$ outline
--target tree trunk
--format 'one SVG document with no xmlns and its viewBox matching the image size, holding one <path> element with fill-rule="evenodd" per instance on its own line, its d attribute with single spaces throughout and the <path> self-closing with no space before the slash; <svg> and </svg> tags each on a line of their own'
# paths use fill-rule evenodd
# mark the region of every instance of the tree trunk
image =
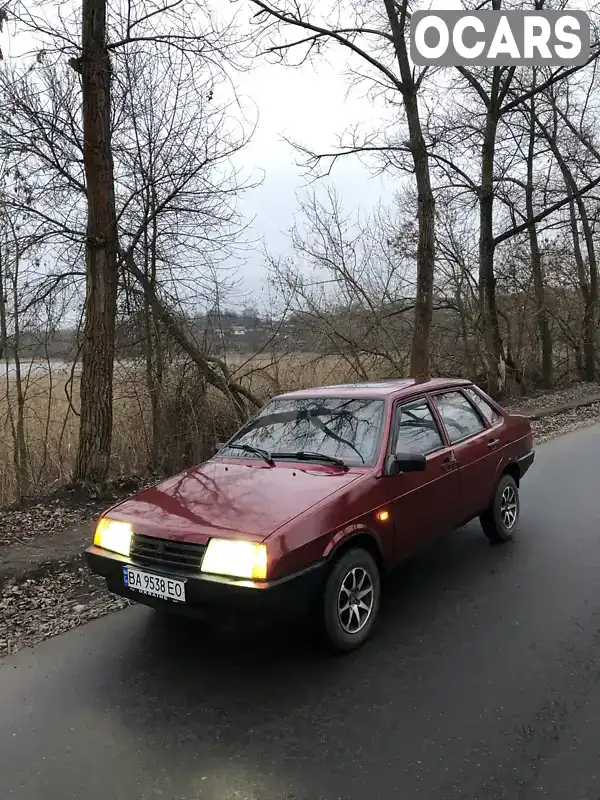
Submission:
<svg viewBox="0 0 600 800">
<path fill-rule="evenodd" d="M 583 301 L 584 309 L 582 324 L 583 354 L 583 364 L 582 368 L 584 380 L 591 382 L 595 380 L 596 372 L 596 314 L 598 303 L 598 282 L 597 265 L 593 235 L 584 199 L 580 196 L 569 203 L 570 221 L 579 286 Z M 562 153 L 557 140 L 557 113 L 555 108 L 554 113 L 554 131 L 549 131 L 537 117 L 536 121 L 561 171 L 568 196 L 576 194 L 578 189 L 576 180 Z M 582 226 L 588 256 L 589 280 L 581 248 L 577 214 Z"/>
<path fill-rule="evenodd" d="M 158 469 L 163 438 L 162 405 L 162 392 L 164 369 L 164 365 L 161 336 L 159 328 L 159 320 L 155 317 L 153 309 L 153 297 L 156 291 L 157 253 L 158 225 L 156 216 L 153 216 L 151 235 L 147 228 L 144 235 L 145 243 L 145 273 L 148 283 L 144 288 L 144 322 L 146 341 L 146 373 L 151 412 L 150 469 Z M 156 205 L 155 191 L 153 187 L 148 193 L 148 207 L 150 214 L 154 212 Z"/>
<path fill-rule="evenodd" d="M 14 354 L 15 376 L 14 376 L 17 404 L 16 424 L 13 429 L 14 445 L 13 455 L 18 499 L 21 500 L 28 495 L 30 487 L 28 464 L 29 460 L 27 450 L 25 432 L 25 395 L 23 389 L 23 379 L 19 351 L 19 337 L 16 333 Z"/>
<path fill-rule="evenodd" d="M 582 328 L 584 367 L 583 377 L 586 382 L 594 382 L 596 374 L 595 352 L 596 354 L 595 340 L 596 332 L 594 308 L 592 302 L 587 302 L 584 308 Z"/>
<path fill-rule="evenodd" d="M 569 203 L 569 214 L 579 289 L 583 300 L 583 316 L 581 333 L 583 341 L 583 379 L 590 382 L 596 380 L 596 322 L 598 303 L 598 268 L 592 230 L 584 199 L 581 195 Z M 536 122 L 544 137 L 561 172 L 568 196 L 577 194 L 577 182 L 566 161 L 557 140 L 558 118 L 556 109 L 554 109 L 554 129 L 550 132 L 537 117 Z M 589 278 L 582 252 L 577 214 L 581 223 L 588 256 Z"/>
<path fill-rule="evenodd" d="M 487 379 L 489 388 L 495 396 L 501 396 L 504 390 L 505 378 L 505 358 L 496 300 L 496 281 L 494 271 L 494 257 L 495 247 L 493 231 L 494 178 L 494 157 L 498 118 L 495 110 L 493 106 L 488 109 L 482 147 L 481 182 L 479 196 L 480 225 L 479 242 L 479 280 L 480 312 L 484 328 L 484 339 L 487 363 Z"/>
<path fill-rule="evenodd" d="M 433 299 L 435 256 L 435 202 L 431 184 L 428 157 L 419 117 L 416 92 L 405 92 L 404 102 L 409 130 L 409 139 L 413 158 L 418 196 L 417 280 L 413 336 L 411 352 L 411 376 L 416 379 L 428 379 L 430 370 L 431 346 L 431 330 L 433 311 Z"/>
<path fill-rule="evenodd" d="M 577 204 L 588 255 L 589 283 L 589 291 L 585 305 L 582 328 L 585 372 L 585 380 L 589 382 L 596 381 L 596 338 L 597 326 L 596 321 L 598 297 L 597 267 L 593 235 L 584 200 L 581 196 L 577 200 Z"/>
<path fill-rule="evenodd" d="M 18 301 L 19 295 L 18 276 L 20 260 L 20 254 L 17 246 L 14 259 L 14 267 L 12 271 L 12 299 L 14 310 L 14 320 L 13 357 L 15 369 L 15 384 L 17 403 L 17 413 L 16 426 L 14 432 L 14 462 L 17 485 L 18 498 L 23 499 L 29 492 L 30 485 L 28 463 L 28 457 L 25 433 L 25 394 L 23 388 L 23 378 L 21 369 L 20 352 L 21 339 L 20 332 L 20 322 Z"/>
<path fill-rule="evenodd" d="M 591 293 L 587 277 L 583 255 L 581 250 L 577 216 L 574 202 L 570 202 L 569 207 L 571 231 L 573 240 L 575 261 L 578 275 L 578 279 L 584 307 L 582 325 L 582 343 L 583 359 L 579 361 L 579 369 L 582 379 L 590 382 L 594 380 L 595 370 L 595 355 L 594 340 L 595 332 L 592 327 L 594 316 L 592 306 Z M 571 191 L 570 185 L 567 181 L 567 191 Z"/>
<path fill-rule="evenodd" d="M 198 368 L 200 374 L 208 384 L 216 388 L 231 401 L 240 423 L 246 422 L 247 418 L 246 400 L 257 408 L 263 407 L 262 401 L 243 385 L 232 379 L 226 363 L 217 357 L 201 352 L 195 344 L 188 337 L 183 326 L 178 323 L 176 316 L 159 298 L 156 290 L 151 291 L 148 280 L 143 271 L 137 266 L 132 251 L 122 252 L 122 257 L 130 273 L 135 277 L 143 291 L 147 292 L 152 304 L 154 317 L 164 326 L 165 332 L 190 358 Z"/>
<path fill-rule="evenodd" d="M 464 280 L 460 279 L 457 282 L 454 294 L 454 303 L 456 307 L 460 326 L 460 337 L 462 344 L 462 362 L 464 366 L 465 375 L 470 378 L 475 378 L 476 369 L 469 340 L 470 326 L 468 321 L 467 312 L 463 295 L 464 291 Z"/>
<path fill-rule="evenodd" d="M 15 268 L 11 270 L 12 302 L 14 309 L 14 334 L 12 344 L 12 348 L 14 367 L 14 381 L 16 397 L 16 421 L 13 411 L 11 392 L 10 363 L 8 356 L 8 328 L 6 307 L 8 288 L 8 269 L 4 275 L 2 260 L 3 254 L 0 245 L 0 353 L 5 352 L 7 413 L 13 440 L 13 462 L 16 486 L 16 496 L 19 501 L 25 498 L 29 492 L 30 486 L 28 463 L 28 457 L 25 433 L 25 398 L 19 350 L 20 346 L 20 330 L 18 308 L 18 279 L 19 251 L 15 252 Z"/>
<path fill-rule="evenodd" d="M 541 355 L 541 383 L 544 388 L 551 388 L 554 379 L 553 372 L 553 343 L 546 300 L 546 293 L 536 228 L 533 224 L 529 229 L 529 233 L 531 257 L 531 265 L 533 274 L 534 292 L 536 307 L 536 320 L 540 339 Z M 531 213 L 528 205 L 527 215 Z"/>
<path fill-rule="evenodd" d="M 540 338 L 541 356 L 541 383 L 544 388 L 550 388 L 553 383 L 553 343 L 546 300 L 545 280 L 542 265 L 536 226 L 532 224 L 528 229 L 529 235 L 531 259 L 531 264 L 534 286 L 534 293 L 536 308 L 536 321 Z M 531 110 L 527 167 L 526 208 L 527 216 L 530 221 L 534 218 L 533 194 L 534 194 L 533 179 L 535 152 L 535 101 L 533 96 L 530 104 Z M 535 84 L 536 72 L 534 68 L 534 86 Z"/>
<path fill-rule="evenodd" d="M 411 353 L 411 376 L 418 380 L 428 379 L 430 371 L 431 343 L 435 258 L 435 202 L 431 184 L 429 162 L 426 143 L 423 135 L 418 105 L 418 87 L 415 81 L 413 69 L 409 59 L 406 43 L 406 3 L 401 7 L 393 0 L 383 0 L 393 37 L 396 56 L 402 81 L 402 96 L 409 134 L 409 143 L 413 161 L 418 195 L 418 231 L 416 292 L 414 324 Z"/>
<path fill-rule="evenodd" d="M 8 338 L 7 331 L 6 308 L 7 299 L 5 294 L 4 283 L 3 257 L 2 244 L 0 241 L 0 358 L 2 358 L 6 350 L 6 360 L 8 365 Z"/>
<path fill-rule="evenodd" d="M 80 390 L 81 408 L 78 451 L 74 476 L 77 481 L 102 482 L 107 478 L 111 448 L 114 353 L 118 260 L 118 241 L 115 205 L 113 163 L 111 144 L 111 66 L 106 44 L 106 0 L 82 0 L 82 55 L 81 59 L 83 124 L 84 140 L 83 153 L 87 190 L 88 214 L 86 240 L 86 283 L 85 322 L 82 351 L 82 370 Z"/>
</svg>

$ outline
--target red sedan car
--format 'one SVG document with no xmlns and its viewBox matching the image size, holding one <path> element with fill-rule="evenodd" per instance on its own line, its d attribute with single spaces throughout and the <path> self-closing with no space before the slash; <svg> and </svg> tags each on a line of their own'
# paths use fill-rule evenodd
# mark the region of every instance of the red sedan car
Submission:
<svg viewBox="0 0 600 800">
<path fill-rule="evenodd" d="M 272 399 L 205 463 L 166 480 L 111 508 L 98 522 L 93 543 L 85 555 L 93 572 L 105 577 L 109 590 L 148 605 L 190 614 L 219 614 L 226 611 L 269 615 L 297 608 L 310 609 L 332 647 L 345 652 L 362 644 L 370 634 L 379 610 L 382 575 L 441 535 L 478 516 L 487 537 L 494 543 L 512 539 L 519 518 L 519 484 L 535 458 L 530 423 L 525 417 L 509 414 L 467 380 L 437 380 L 426 382 L 403 380 L 335 386 L 292 392 Z"/>
</svg>

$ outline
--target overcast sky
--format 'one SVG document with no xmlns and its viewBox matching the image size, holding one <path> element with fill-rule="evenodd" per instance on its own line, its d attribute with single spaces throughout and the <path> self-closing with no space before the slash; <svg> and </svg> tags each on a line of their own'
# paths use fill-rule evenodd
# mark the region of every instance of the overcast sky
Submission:
<svg viewBox="0 0 600 800">
<path fill-rule="evenodd" d="M 253 142 L 241 157 L 265 171 L 265 180 L 262 186 L 248 193 L 239 207 L 248 218 L 255 216 L 254 233 L 264 237 L 273 253 L 284 253 L 290 250 L 287 234 L 297 211 L 297 194 L 306 191 L 306 174 L 295 164 L 299 155 L 281 138 L 284 134 L 316 150 L 332 148 L 336 144 L 337 136 L 358 123 L 363 123 L 369 128 L 376 127 L 381 112 L 355 90 L 348 96 L 348 80 L 344 73 L 347 55 L 341 48 L 328 48 L 328 60 L 319 59 L 316 69 L 309 65 L 294 69 L 264 62 L 252 71 L 237 78 L 240 91 L 251 98 L 257 107 L 259 123 Z M 397 176 L 378 177 L 356 157 L 351 156 L 338 161 L 329 180 L 338 190 L 346 212 L 358 207 L 367 211 L 379 203 L 390 204 L 401 179 Z M 260 292 L 264 274 L 258 252 L 256 260 L 243 270 L 244 284 L 252 291 Z M 430 0 L 423 6 L 439 9 L 461 9 L 461 0 Z M 312 188 L 323 190 L 325 183 L 321 181 Z M 232 7 L 240 7 L 240 0 L 233 0 Z"/>
<path fill-rule="evenodd" d="M 297 211 L 297 197 L 307 191 L 307 172 L 296 164 L 301 157 L 282 137 L 287 136 L 317 150 L 334 149 L 339 134 L 359 122 L 373 123 L 376 112 L 368 101 L 355 92 L 347 97 L 348 82 L 343 73 L 344 62 L 341 57 L 335 64 L 321 62 L 318 71 L 308 64 L 298 69 L 265 62 L 250 72 L 240 75 L 237 80 L 239 91 L 250 98 L 257 108 L 258 127 L 251 143 L 239 156 L 244 166 L 264 170 L 264 180 L 261 186 L 248 192 L 239 206 L 248 219 L 254 218 L 253 235 L 263 236 L 272 252 L 282 254 L 290 251 L 288 233 Z M 396 184 L 391 178 L 381 178 L 352 155 L 337 162 L 328 181 L 338 189 L 346 210 L 350 211 L 359 206 L 367 211 L 380 201 L 391 202 Z M 244 285 L 251 291 L 260 293 L 264 280 L 260 251 L 243 272 Z M 322 192 L 327 182 L 320 180 L 310 188 Z"/>
</svg>

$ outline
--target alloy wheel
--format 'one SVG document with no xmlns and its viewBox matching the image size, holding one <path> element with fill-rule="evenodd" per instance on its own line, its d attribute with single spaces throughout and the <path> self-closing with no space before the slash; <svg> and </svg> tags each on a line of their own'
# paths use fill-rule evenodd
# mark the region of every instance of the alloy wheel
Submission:
<svg viewBox="0 0 600 800">
<path fill-rule="evenodd" d="M 507 530 L 511 530 L 515 524 L 517 519 L 517 501 L 516 494 L 512 486 L 506 486 L 502 493 L 500 505 L 500 512 L 502 523 Z"/>
<path fill-rule="evenodd" d="M 340 624 L 346 633 L 356 634 L 363 628 L 369 619 L 373 610 L 374 598 L 373 582 L 367 570 L 362 567 L 355 567 L 349 571 L 342 581 L 338 595 L 338 617 Z"/>
</svg>

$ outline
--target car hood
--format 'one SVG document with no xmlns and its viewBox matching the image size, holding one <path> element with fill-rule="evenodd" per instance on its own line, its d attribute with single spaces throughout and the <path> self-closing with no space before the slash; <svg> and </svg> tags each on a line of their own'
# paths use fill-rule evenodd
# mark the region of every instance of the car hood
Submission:
<svg viewBox="0 0 600 800">
<path fill-rule="evenodd" d="M 315 464 L 299 466 L 279 463 L 275 466 L 243 462 L 223 461 L 219 459 L 188 470 L 145 490 L 111 509 L 107 516 L 132 523 L 135 532 L 165 538 L 204 543 L 211 537 L 245 537 L 262 541 L 283 525 L 357 479 L 363 474 L 360 470 L 343 471 L 337 467 Z"/>
</svg>

